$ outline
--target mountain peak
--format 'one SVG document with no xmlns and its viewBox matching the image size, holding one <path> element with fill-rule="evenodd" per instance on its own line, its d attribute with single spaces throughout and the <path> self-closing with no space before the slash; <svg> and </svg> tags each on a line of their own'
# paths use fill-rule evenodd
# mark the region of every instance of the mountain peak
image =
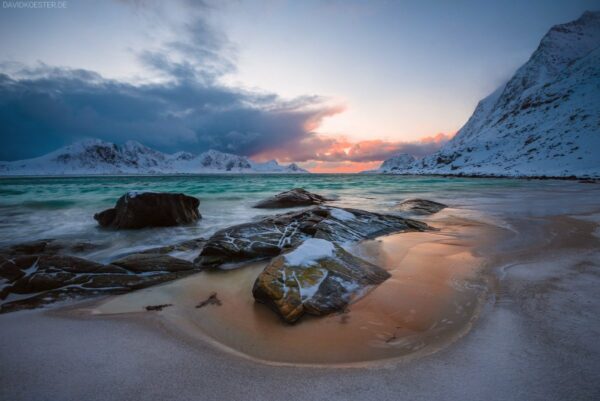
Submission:
<svg viewBox="0 0 600 401">
<path fill-rule="evenodd" d="M 539 45 L 530 58 L 513 76 L 507 83 L 479 102 L 473 114 L 466 123 L 440 151 L 413 164 L 401 172 L 424 174 L 460 174 L 518 176 L 600 176 L 600 163 L 596 151 L 600 146 L 600 75 L 600 12 L 586 12 L 577 20 L 552 27 L 542 39 Z"/>
<path fill-rule="evenodd" d="M 307 172 L 295 166 L 290 171 L 288 166 L 280 166 L 276 163 L 256 163 L 242 156 L 210 150 L 196 156 L 188 152 L 177 152 L 171 156 L 148 147 L 136 141 L 128 141 L 119 146 L 115 144 L 97 139 L 84 139 L 45 155 L 34 159 L 10 162 L 0 162 L 0 175 L 57 175 L 118 174 L 176 174 L 237 173 L 270 173 Z"/>
</svg>

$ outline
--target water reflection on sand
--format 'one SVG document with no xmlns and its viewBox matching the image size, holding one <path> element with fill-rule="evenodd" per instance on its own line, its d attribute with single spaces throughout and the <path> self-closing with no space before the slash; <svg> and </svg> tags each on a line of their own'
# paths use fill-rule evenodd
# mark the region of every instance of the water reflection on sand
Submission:
<svg viewBox="0 0 600 401">
<path fill-rule="evenodd" d="M 254 280 L 264 267 L 264 263 L 255 263 L 234 271 L 220 272 L 205 272 L 164 285 L 113 298 L 97 307 L 93 312 L 105 314 L 144 312 L 147 305 L 173 304 L 159 312 L 168 326 L 183 334 L 199 339 L 207 339 L 219 346 L 244 356 L 272 363 L 321 365 L 326 364 L 358 364 L 404 356 L 418 352 L 426 353 L 453 341 L 466 331 L 477 312 L 486 291 L 485 277 L 482 273 L 483 260 L 475 255 L 475 250 L 491 236 L 492 226 L 449 217 L 433 223 L 441 230 L 427 233 L 404 233 L 383 237 L 356 245 L 351 251 L 387 269 L 393 276 L 342 313 L 319 318 L 305 317 L 297 325 L 287 325 L 265 306 L 254 302 L 251 291 Z M 197 304 L 215 292 L 223 304 L 196 308 Z"/>
</svg>

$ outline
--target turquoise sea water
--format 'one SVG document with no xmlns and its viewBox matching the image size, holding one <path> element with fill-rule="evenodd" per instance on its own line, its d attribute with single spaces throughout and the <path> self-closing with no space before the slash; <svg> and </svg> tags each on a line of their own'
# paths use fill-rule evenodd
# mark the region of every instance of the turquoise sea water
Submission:
<svg viewBox="0 0 600 401">
<path fill-rule="evenodd" d="M 249 221 L 262 215 L 280 213 L 276 210 L 253 209 L 251 205 L 266 197 L 298 186 L 337 199 L 332 204 L 337 206 L 352 207 L 381 212 L 394 212 L 394 206 L 405 198 L 422 197 L 443 202 L 463 211 L 486 208 L 493 212 L 495 203 L 510 200 L 513 204 L 527 203 L 525 194 L 538 193 L 537 202 L 543 202 L 544 193 L 576 193 L 580 184 L 561 181 L 531 181 L 511 179 L 489 179 L 397 176 L 383 175 L 231 175 L 92 177 L 28 178 L 0 178 L 0 245 L 45 238 L 61 238 L 98 241 L 110 244 L 109 251 L 97 256 L 98 259 L 108 259 L 125 249 L 145 248 L 192 238 L 209 236 L 218 229 Z M 113 206 L 118 197 L 131 190 L 181 192 L 201 199 L 200 211 L 203 217 L 197 224 L 182 227 L 149 229 L 134 231 L 113 231 L 99 228 L 93 218 L 94 213 Z"/>
</svg>

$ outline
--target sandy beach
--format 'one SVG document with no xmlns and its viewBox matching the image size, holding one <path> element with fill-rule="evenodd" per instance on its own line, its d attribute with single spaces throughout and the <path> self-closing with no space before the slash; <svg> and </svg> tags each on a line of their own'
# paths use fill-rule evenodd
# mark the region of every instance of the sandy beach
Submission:
<svg viewBox="0 0 600 401">
<path fill-rule="evenodd" d="M 293 347 L 278 333 L 267 339 L 249 338 L 244 331 L 250 322 L 262 322 L 266 333 L 277 324 L 274 315 L 259 304 L 258 320 L 244 316 L 244 296 L 227 306 L 234 298 L 222 288 L 222 306 L 210 305 L 198 310 L 191 307 L 213 287 L 202 285 L 198 275 L 118 297 L 67 303 L 45 309 L 4 314 L 0 316 L 0 360 L 0 397 L 12 400 L 103 400 L 108 399 L 187 400 L 308 399 L 455 400 L 591 400 L 600 396 L 598 369 L 600 365 L 600 326 L 598 288 L 600 281 L 600 211 L 596 201 L 597 187 L 578 184 L 578 203 L 568 202 L 575 191 L 536 192 L 518 202 L 512 197 L 477 198 L 478 207 L 463 205 L 429 221 L 443 228 L 420 241 L 417 233 L 408 235 L 402 246 L 381 238 L 377 250 L 391 246 L 409 268 L 423 246 L 436 263 L 435 248 L 448 262 L 449 248 L 462 262 L 477 261 L 475 270 L 488 276 L 480 307 L 470 312 L 459 329 L 412 352 L 387 352 L 392 358 L 380 358 L 380 347 L 365 355 L 358 346 L 357 352 L 333 353 L 339 363 L 321 367 L 294 366 L 260 362 L 247 355 L 301 362 L 311 362 L 328 347 L 309 349 L 303 354 Z M 328 331 L 320 331 L 316 338 L 329 339 L 340 335 L 336 328 L 358 328 L 373 311 L 368 304 L 377 304 L 377 290 L 350 307 L 346 324 L 339 323 L 344 315 L 334 315 L 317 322 L 316 318 L 281 330 L 295 330 L 306 335 L 308 329 L 337 323 Z M 140 312 L 149 302 L 177 304 L 160 312 Z M 364 340 L 359 336 L 350 336 L 340 349 Z M 253 267 L 233 273 L 253 278 Z M 196 319 L 183 312 L 189 308 L 197 312 Z M 231 307 L 239 311 L 237 317 L 225 312 Z M 265 344 L 272 344 L 271 353 L 265 356 Z M 343 363 L 374 359 L 368 364 Z M 484 226 L 488 236 L 475 235 Z M 379 290 L 389 298 L 388 288 L 381 286 Z M 371 248 L 362 243 L 363 256 Z M 431 319 L 431 313 L 420 316 Z"/>
</svg>

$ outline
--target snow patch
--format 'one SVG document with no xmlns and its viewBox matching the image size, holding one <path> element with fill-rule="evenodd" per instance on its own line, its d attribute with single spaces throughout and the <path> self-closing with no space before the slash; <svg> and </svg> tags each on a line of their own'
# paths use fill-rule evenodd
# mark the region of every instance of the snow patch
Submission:
<svg viewBox="0 0 600 401">
<path fill-rule="evenodd" d="M 284 255 L 285 261 L 289 264 L 295 266 L 308 266 L 321 259 L 325 258 L 332 257 L 335 251 L 334 244 L 326 240 L 314 238 L 310 238 L 305 241 L 293 251 Z"/>
<path fill-rule="evenodd" d="M 356 216 L 350 212 L 346 211 L 342 209 L 332 208 L 330 211 L 331 216 L 336 219 L 342 221 L 347 221 L 355 219 Z"/>
</svg>

